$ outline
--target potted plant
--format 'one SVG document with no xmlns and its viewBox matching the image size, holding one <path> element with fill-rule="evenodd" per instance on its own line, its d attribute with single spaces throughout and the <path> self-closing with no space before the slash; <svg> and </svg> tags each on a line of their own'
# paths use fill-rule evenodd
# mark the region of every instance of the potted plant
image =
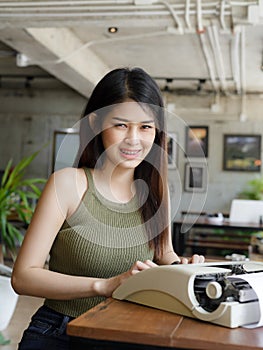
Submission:
<svg viewBox="0 0 263 350">
<path fill-rule="evenodd" d="M 8 344 L 9 340 L 5 339 L 1 333 L 1 330 L 5 329 L 9 323 L 16 306 L 18 296 L 13 290 L 11 284 L 11 275 L 12 269 L 3 264 L 3 254 L 9 252 L 14 262 L 16 255 L 17 246 L 22 242 L 23 235 L 15 224 L 14 217 L 17 221 L 28 225 L 35 209 L 35 204 L 41 193 L 38 184 L 43 184 L 46 180 L 42 178 L 26 178 L 25 173 L 28 166 L 37 155 L 39 150 L 31 155 L 22 159 L 16 166 L 13 166 L 13 160 L 9 161 L 4 171 L 0 184 L 0 308 L 1 312 L 0 319 L 0 345 Z"/>
<path fill-rule="evenodd" d="M 39 184 L 43 184 L 46 180 L 42 178 L 26 178 L 25 173 L 27 167 L 39 153 L 39 150 L 31 155 L 24 158 L 14 167 L 12 159 L 9 161 L 4 171 L 0 185 L 0 248 L 2 242 L 2 249 L 0 249 L 0 255 L 9 252 L 13 260 L 15 259 L 17 245 L 21 243 L 23 238 L 22 234 L 12 219 L 15 215 L 16 220 L 27 225 L 29 224 L 35 208 L 35 204 L 41 193 L 41 192 L 37 185 Z"/>
<path fill-rule="evenodd" d="M 260 178 L 255 178 L 247 182 L 246 187 L 239 195 L 239 198 L 243 199 L 258 200 L 263 200 L 263 177 L 258 177 Z"/>
</svg>

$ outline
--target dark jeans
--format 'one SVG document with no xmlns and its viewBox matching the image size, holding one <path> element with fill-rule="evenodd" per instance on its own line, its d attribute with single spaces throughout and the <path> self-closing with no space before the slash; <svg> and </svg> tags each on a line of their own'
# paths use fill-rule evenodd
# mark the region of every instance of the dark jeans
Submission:
<svg viewBox="0 0 263 350">
<path fill-rule="evenodd" d="M 30 323 L 28 327 L 24 332 L 23 336 L 18 348 L 20 350 L 70 350 L 70 337 L 66 333 L 66 327 L 68 322 L 74 318 L 70 317 L 57 312 L 45 306 L 41 306 L 38 310 L 33 316 Z"/>
</svg>

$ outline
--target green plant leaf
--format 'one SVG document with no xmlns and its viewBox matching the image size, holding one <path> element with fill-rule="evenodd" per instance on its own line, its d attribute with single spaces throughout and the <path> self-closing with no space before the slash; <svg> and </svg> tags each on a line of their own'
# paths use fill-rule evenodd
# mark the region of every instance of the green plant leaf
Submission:
<svg viewBox="0 0 263 350">
<path fill-rule="evenodd" d="M 5 339 L 5 338 L 0 331 L 0 345 L 6 345 L 10 343 L 10 340 Z"/>
<path fill-rule="evenodd" d="M 42 178 L 25 178 L 25 171 L 28 166 L 34 159 L 38 155 L 40 151 L 36 151 L 31 155 L 22 159 L 15 167 L 13 164 L 12 159 L 8 162 L 3 175 L 0 187 L 0 236 L 2 236 L 3 248 L 5 252 L 7 248 L 11 253 L 14 252 L 17 244 L 22 241 L 23 236 L 14 223 L 9 221 L 10 216 L 14 211 L 22 222 L 29 224 L 33 214 L 36 201 L 40 197 L 41 191 L 37 186 L 46 182 L 46 180 Z"/>
<path fill-rule="evenodd" d="M 3 187 L 7 179 L 11 169 L 12 163 L 13 162 L 12 159 L 10 159 L 6 167 L 2 178 L 1 185 Z"/>
<path fill-rule="evenodd" d="M 21 180 L 21 179 L 24 175 L 24 171 L 27 166 L 32 162 L 34 158 L 38 155 L 39 151 L 35 152 L 31 155 L 27 157 L 24 157 L 12 170 L 8 178 L 6 183 L 6 187 L 9 188 L 11 185 L 13 188 L 17 186 L 17 185 Z"/>
<path fill-rule="evenodd" d="M 260 178 L 255 178 L 247 182 L 243 191 L 239 193 L 239 198 L 246 199 L 258 200 L 262 200 L 263 198 L 263 177 L 258 177 Z"/>
</svg>

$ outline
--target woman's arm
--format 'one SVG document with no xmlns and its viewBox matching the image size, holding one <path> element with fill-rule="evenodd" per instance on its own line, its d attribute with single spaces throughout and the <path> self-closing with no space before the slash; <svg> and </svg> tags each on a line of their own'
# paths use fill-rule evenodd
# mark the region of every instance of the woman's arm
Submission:
<svg viewBox="0 0 263 350">
<path fill-rule="evenodd" d="M 79 205 L 82 198 L 88 186 L 86 177 L 82 169 L 67 168 L 59 171 L 51 175 L 43 191 L 24 239 L 14 266 L 12 277 L 12 285 L 15 291 L 20 294 L 57 299 L 70 299 L 100 295 L 105 296 L 110 296 L 120 283 L 126 278 L 139 271 L 150 267 L 154 263 L 137 261 L 131 268 L 131 269 L 123 274 L 107 279 L 102 279 L 68 275 L 50 271 L 45 268 L 45 263 L 57 234 L 65 219 L 72 215 Z"/>
</svg>

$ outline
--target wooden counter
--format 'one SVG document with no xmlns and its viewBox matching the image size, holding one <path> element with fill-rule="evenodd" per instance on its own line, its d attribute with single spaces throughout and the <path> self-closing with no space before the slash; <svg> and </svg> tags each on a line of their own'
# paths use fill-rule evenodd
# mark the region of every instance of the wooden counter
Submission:
<svg viewBox="0 0 263 350">
<path fill-rule="evenodd" d="M 247 329 L 241 327 L 233 329 L 226 328 L 164 311 L 124 301 L 115 300 L 110 298 L 95 307 L 69 323 L 67 331 L 69 335 L 84 338 L 96 340 L 98 344 L 93 349 L 121 349 L 125 350 L 132 349 L 176 349 L 239 350 L 254 350 L 263 349 L 263 328 Z M 93 340 L 92 345 L 97 344 Z"/>
</svg>

